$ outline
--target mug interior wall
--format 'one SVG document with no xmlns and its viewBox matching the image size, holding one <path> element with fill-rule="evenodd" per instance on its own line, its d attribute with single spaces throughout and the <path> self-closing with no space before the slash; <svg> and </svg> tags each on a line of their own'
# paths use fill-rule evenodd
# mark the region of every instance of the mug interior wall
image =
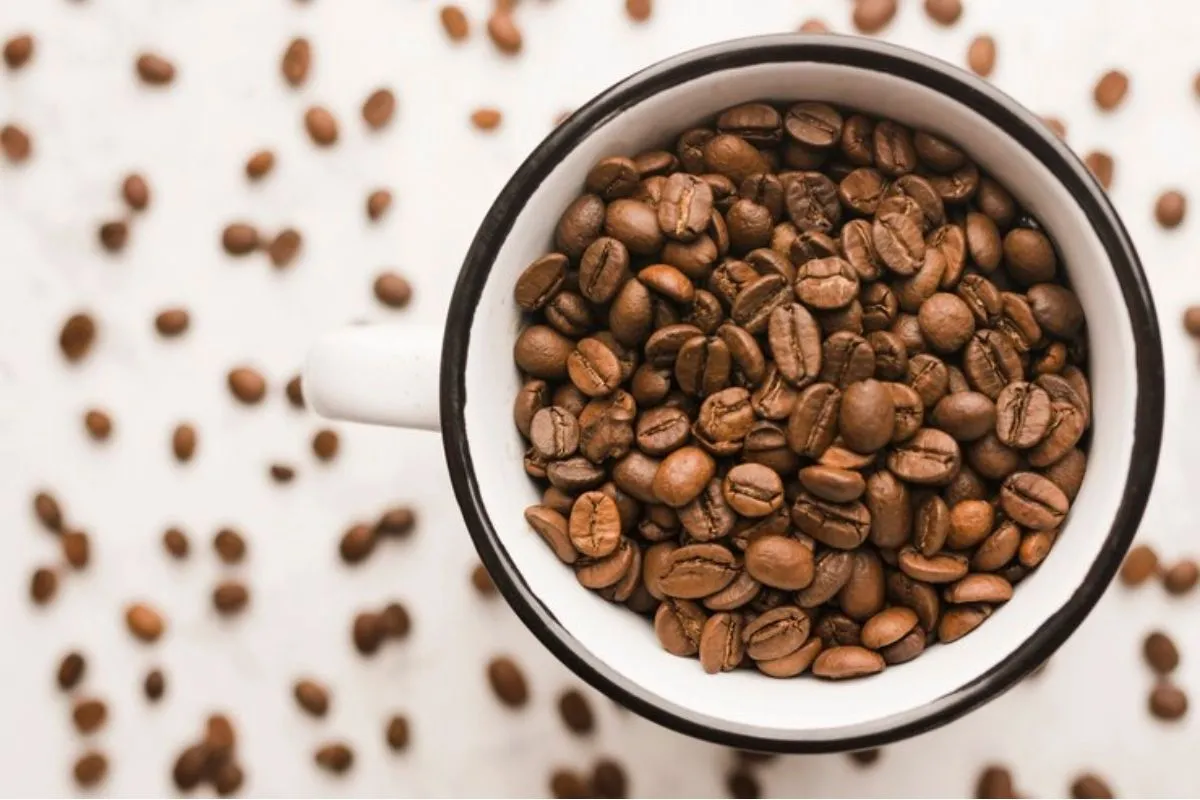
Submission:
<svg viewBox="0 0 1200 800">
<path fill-rule="evenodd" d="M 575 639 L 567 643 L 599 671 L 643 699 L 702 724 L 755 736 L 783 739 L 823 740 L 877 732 L 912 719 L 935 705 L 950 704 L 955 691 L 977 679 L 1012 652 L 1070 599 L 1100 551 L 1121 498 L 1131 456 L 1136 388 L 1133 336 L 1119 287 L 1103 248 L 1084 215 L 1049 170 L 986 118 L 926 87 L 898 77 L 840 65 L 798 62 L 754 66 L 709 73 L 613 115 L 566 156 L 532 195 L 498 253 L 477 308 L 470 336 L 467 375 L 466 429 L 480 493 L 499 539 L 529 591 Z M 510 355 L 521 321 L 512 300 L 512 284 L 529 261 L 552 248 L 553 228 L 560 212 L 580 191 L 587 169 L 599 158 L 664 145 L 676 133 L 732 104 L 759 99 L 833 101 L 929 130 L 961 145 L 986 171 L 998 177 L 1052 234 L 1089 320 L 1094 409 L 1089 472 L 1071 515 L 1047 561 L 1017 588 L 1014 598 L 974 633 L 952 645 L 931 647 L 919 659 L 865 680 L 831 683 L 812 679 L 774 680 L 750 670 L 715 676 L 704 675 L 696 660 L 676 658 L 662 651 L 647 621 L 585 590 L 523 521 L 523 508 L 538 501 L 539 491 L 522 471 L 523 442 L 512 426 L 511 404 L 520 383 Z"/>
</svg>

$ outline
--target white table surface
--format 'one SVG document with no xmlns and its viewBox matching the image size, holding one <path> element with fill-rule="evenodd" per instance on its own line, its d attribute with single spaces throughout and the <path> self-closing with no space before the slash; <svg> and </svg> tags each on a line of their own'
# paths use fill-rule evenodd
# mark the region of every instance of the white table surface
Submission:
<svg viewBox="0 0 1200 800">
<path fill-rule="evenodd" d="M 226 710 L 237 720 L 248 795 L 538 795 L 554 766 L 587 767 L 600 754 L 625 762 L 636 793 L 687 796 L 719 795 L 732 755 L 636 719 L 593 692 L 599 728 L 588 740 L 566 735 L 554 711 L 557 693 L 580 682 L 541 648 L 500 601 L 481 602 L 467 582 L 475 557 L 452 497 L 436 436 L 342 426 L 343 452 L 334 465 L 316 465 L 306 444 L 319 420 L 288 409 L 281 390 L 318 332 L 354 319 L 439 322 L 472 230 L 509 173 L 548 130 L 553 118 L 633 70 L 686 48 L 738 35 L 789 30 L 814 14 L 847 31 L 848 0 L 661 1 L 648 25 L 630 24 L 619 0 L 524 0 L 519 11 L 526 52 L 505 60 L 481 37 L 485 1 L 464 1 L 476 30 L 468 44 L 448 44 L 431 0 L 0 0 L 0 39 L 27 29 L 38 37 L 35 60 L 16 76 L 0 68 L 0 121 L 19 120 L 34 136 L 35 156 L 20 169 L 0 164 L 0 507 L 5 511 L 0 576 L 0 794 L 71 794 L 70 765 L 85 746 L 52 679 L 58 659 L 72 645 L 89 655 L 86 691 L 109 701 L 111 722 L 93 739 L 111 758 L 106 794 L 170 794 L 169 766 L 210 710 Z M 1194 553 L 1199 389 L 1195 350 L 1176 322 L 1184 305 L 1200 297 L 1200 219 L 1166 234 L 1152 223 L 1153 198 L 1171 184 L 1194 190 L 1200 167 L 1200 106 L 1192 92 L 1200 19 L 1191 2 L 974 0 L 953 30 L 933 26 L 911 0 L 885 35 L 959 63 L 973 34 L 991 32 L 1000 46 L 995 82 L 1037 111 L 1061 116 L 1076 149 L 1107 148 L 1118 160 L 1113 197 L 1140 248 L 1163 322 L 1167 366 L 1167 440 L 1141 537 L 1168 558 Z M 1154 625 L 1171 632 L 1184 652 L 1178 682 L 1200 693 L 1200 635 L 1195 624 L 1197 598 L 1171 599 L 1154 585 L 1136 593 L 1114 587 L 1039 680 L 1023 685 L 958 723 L 887 749 L 876 767 L 857 770 L 845 756 L 783 758 L 759 770 L 765 792 L 817 796 L 936 796 L 969 793 L 982 763 L 1011 763 L 1023 792 L 1062 795 L 1077 770 L 1098 769 L 1123 795 L 1200 795 L 1198 715 L 1173 726 L 1152 721 L 1144 708 L 1152 677 L 1140 661 L 1140 638 Z M 31 494 L 52 486 L 71 521 L 92 533 L 95 559 L 86 573 L 68 575 L 53 606 L 36 611 L 26 599 L 29 573 L 58 554 L 29 511 Z M 347 524 L 400 500 L 420 506 L 421 527 L 408 542 L 386 544 L 363 567 L 347 568 L 337 559 L 336 541 Z M 228 523 L 250 538 L 249 562 L 236 570 L 254 589 L 252 609 L 237 621 L 216 620 L 207 598 L 220 569 L 208 546 L 213 531 Z M 279 274 L 260 256 L 234 262 L 219 249 L 220 229 L 235 218 L 304 231 L 304 251 L 291 271 Z M 408 604 L 416 621 L 411 639 L 364 661 L 348 645 L 351 614 L 395 596 Z M 126 253 L 109 257 L 95 243 L 96 223 L 119 214 L 118 182 L 132 168 L 145 173 L 153 191 L 152 208 L 135 220 Z M 514 653 L 529 673 L 533 701 L 515 714 L 494 702 L 483 677 L 483 662 L 497 652 Z M 67 369 L 55 343 L 61 321 L 76 308 L 92 309 L 102 330 L 91 358 Z M 235 407 L 223 386 L 226 370 L 240 361 L 259 366 L 272 383 L 268 402 L 254 409 Z M 158 646 L 140 646 L 125 631 L 121 609 L 141 597 L 163 609 L 171 627 Z M 402 315 L 379 308 L 369 292 L 373 275 L 394 266 L 415 282 L 416 302 Z M 285 88 L 277 69 L 288 39 L 303 34 L 314 42 L 313 77 L 301 91 Z M 1131 96 L 1119 113 L 1101 117 L 1091 103 L 1092 82 L 1112 65 L 1132 74 Z M 314 674 L 334 689 L 333 709 L 324 722 L 303 717 L 289 696 L 292 680 Z M 388 131 L 367 135 L 357 113 L 363 98 L 379 84 L 396 89 L 400 110 Z M 355 744 L 359 762 L 345 778 L 322 775 L 310 761 L 316 743 L 341 736 Z M 133 77 L 132 60 L 144 48 L 173 58 L 180 72 L 169 91 L 145 89 Z M 341 144 L 318 153 L 299 123 L 309 103 L 327 104 L 341 121 Z M 165 344 L 152 333 L 153 313 L 175 302 L 191 308 L 194 326 L 184 340 Z M 180 469 L 169 456 L 170 429 L 181 418 L 196 421 L 201 443 L 194 464 Z M 414 743 L 405 755 L 387 753 L 380 730 L 392 710 L 410 715 Z M 117 430 L 106 446 L 88 441 L 79 418 L 91 404 L 111 411 Z M 192 534 L 193 558 L 171 564 L 158 544 L 162 528 L 175 522 Z M 393 188 L 397 201 L 387 221 L 369 227 L 362 210 L 366 192 L 379 184 Z M 254 187 L 241 174 L 245 156 L 264 145 L 279 154 L 274 174 Z M 141 676 L 153 664 L 166 669 L 168 697 L 152 708 L 141 697 Z M 504 109 L 504 126 L 492 136 L 470 130 L 466 116 L 480 104 Z M 300 474 L 290 487 L 271 484 L 265 468 L 274 459 L 295 463 Z"/>
</svg>

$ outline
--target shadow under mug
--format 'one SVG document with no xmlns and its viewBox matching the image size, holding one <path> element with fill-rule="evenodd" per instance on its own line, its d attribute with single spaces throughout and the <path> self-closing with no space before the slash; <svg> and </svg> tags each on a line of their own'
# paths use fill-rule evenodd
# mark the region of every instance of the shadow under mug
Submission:
<svg viewBox="0 0 1200 800">
<path fill-rule="evenodd" d="M 1161 345 L 1152 300 L 1133 246 L 1103 192 L 1075 157 L 1033 115 L 986 82 L 935 59 L 886 43 L 843 36 L 776 35 L 732 41 L 689 52 L 644 70 L 600 94 L 550 134 L 518 169 L 484 219 L 462 266 L 443 331 L 394 326 L 352 328 L 331 334 L 314 347 L 304 375 L 304 392 L 317 412 L 342 419 L 440 430 L 458 504 L 476 547 L 499 589 L 526 625 L 560 660 L 599 690 L 650 719 L 693 736 L 747 749 L 813 753 L 875 746 L 939 726 L 998 695 L 1050 656 L 1086 616 L 1116 572 L 1141 517 L 1156 468 L 1162 430 L 1163 376 Z M 550 249 L 557 217 L 580 190 L 589 167 L 601 157 L 642 151 L 732 105 L 756 99 L 826 101 L 899 120 L 955 142 L 1008 189 L 1051 233 L 1089 321 L 1090 374 L 1094 393 L 1089 467 L 1081 490 L 1050 556 L 980 628 L 951 645 L 931 647 L 919 658 L 866 679 L 834 683 L 806 677 L 780 681 L 749 670 L 707 676 L 695 660 L 675 658 L 660 648 L 648 621 L 585 590 L 523 521 L 523 508 L 539 501 L 540 492 L 523 470 L 524 443 L 512 424 L 512 402 L 520 383 L 511 350 L 523 320 L 511 297 L 515 279 L 529 262 Z"/>
</svg>

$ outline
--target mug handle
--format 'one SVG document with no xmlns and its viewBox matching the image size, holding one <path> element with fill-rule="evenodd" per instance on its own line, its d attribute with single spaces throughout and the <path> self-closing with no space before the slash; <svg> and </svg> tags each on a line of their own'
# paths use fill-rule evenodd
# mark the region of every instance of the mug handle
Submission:
<svg viewBox="0 0 1200 800">
<path fill-rule="evenodd" d="M 326 334 L 310 349 L 302 375 L 302 391 L 309 406 L 322 416 L 334 419 L 433 431 L 439 431 L 439 384 L 441 331 L 432 327 L 382 325 L 355 325 Z"/>
</svg>

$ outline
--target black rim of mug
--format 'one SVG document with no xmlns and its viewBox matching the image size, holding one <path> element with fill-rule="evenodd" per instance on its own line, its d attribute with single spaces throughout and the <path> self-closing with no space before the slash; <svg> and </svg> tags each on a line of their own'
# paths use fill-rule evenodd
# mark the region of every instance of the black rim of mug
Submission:
<svg viewBox="0 0 1200 800">
<path fill-rule="evenodd" d="M 741 749 L 799 753 L 835 752 L 877 747 L 942 726 L 996 697 L 1048 659 L 1086 617 L 1116 573 L 1140 522 L 1156 470 L 1162 434 L 1164 386 L 1160 333 L 1148 284 L 1130 238 L 1104 193 L 1079 160 L 1033 114 L 983 80 L 933 57 L 881 41 L 834 35 L 783 34 L 734 40 L 687 52 L 647 68 L 605 90 L 552 131 L 515 172 L 491 206 L 468 251 L 451 299 L 444 338 L 440 380 L 440 407 L 444 446 L 455 495 L 477 550 L 497 586 L 524 624 L 559 660 L 596 689 L 650 720 L 690 736 Z M 969 107 L 994 123 L 1039 159 L 1078 201 L 1111 260 L 1135 334 L 1137 378 L 1136 414 L 1131 462 L 1121 502 L 1102 548 L 1079 588 L 1068 601 L 1003 661 L 984 674 L 928 705 L 924 713 L 881 731 L 833 739 L 759 737 L 709 723 L 710 718 L 668 708 L 607 667 L 599 668 L 582 656 L 583 647 L 527 586 L 498 537 L 481 498 L 465 430 L 465 370 L 475 309 L 497 253 L 530 196 L 566 154 L 611 117 L 661 91 L 717 71 L 778 62 L 820 62 L 856 67 L 893 75 L 927 87 Z"/>
</svg>

